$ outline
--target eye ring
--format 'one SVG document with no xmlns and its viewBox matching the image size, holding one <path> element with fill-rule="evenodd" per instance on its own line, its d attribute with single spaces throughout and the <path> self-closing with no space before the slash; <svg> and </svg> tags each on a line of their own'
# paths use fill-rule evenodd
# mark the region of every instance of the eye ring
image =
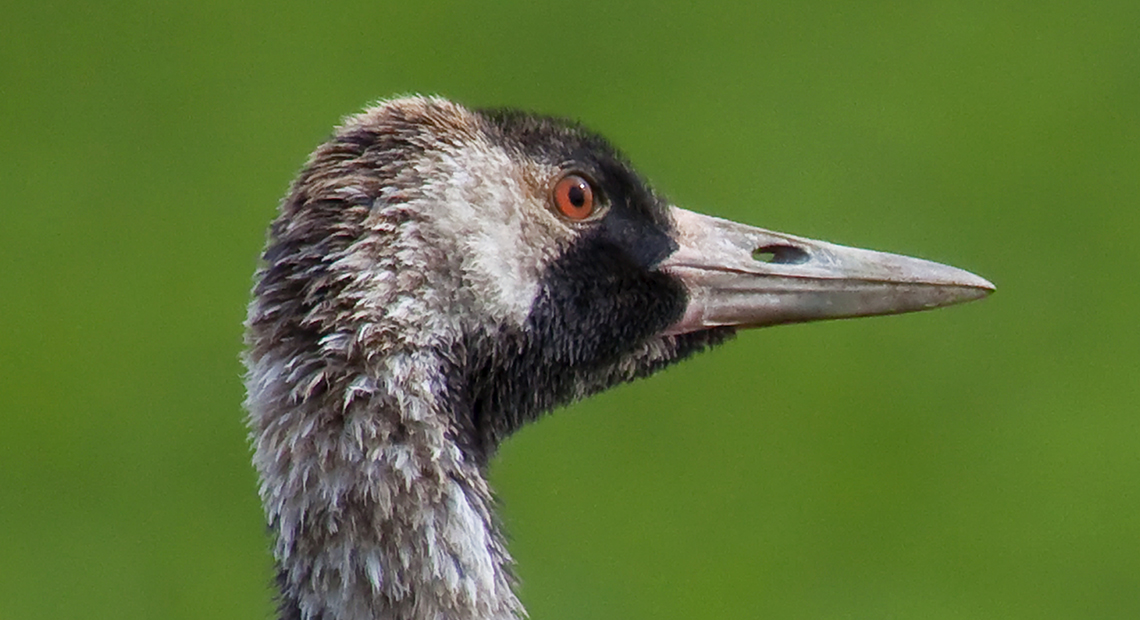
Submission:
<svg viewBox="0 0 1140 620">
<path fill-rule="evenodd" d="M 569 173 L 562 177 L 555 183 L 552 194 L 554 206 L 561 215 L 572 221 L 584 221 L 594 214 L 597 208 L 597 196 L 592 184 L 582 175 L 574 173 Z"/>
</svg>

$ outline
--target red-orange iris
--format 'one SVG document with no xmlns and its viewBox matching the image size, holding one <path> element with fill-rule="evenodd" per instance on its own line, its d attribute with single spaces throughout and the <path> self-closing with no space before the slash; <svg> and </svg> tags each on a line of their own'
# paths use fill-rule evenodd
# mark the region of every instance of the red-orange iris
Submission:
<svg viewBox="0 0 1140 620">
<path fill-rule="evenodd" d="M 588 218 L 595 210 L 595 200 L 593 188 L 587 180 L 581 176 L 574 174 L 569 174 L 558 181 L 554 188 L 554 203 L 560 213 L 569 219 L 579 221 Z"/>
</svg>

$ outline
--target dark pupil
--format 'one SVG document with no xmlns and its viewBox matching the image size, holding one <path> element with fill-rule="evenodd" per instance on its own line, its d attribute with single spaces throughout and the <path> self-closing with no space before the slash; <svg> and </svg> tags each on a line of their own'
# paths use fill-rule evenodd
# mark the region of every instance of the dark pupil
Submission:
<svg viewBox="0 0 1140 620">
<path fill-rule="evenodd" d="M 576 207 L 580 207 L 584 206 L 586 199 L 585 187 L 580 183 L 574 185 L 569 189 L 568 194 L 569 201 Z"/>
</svg>

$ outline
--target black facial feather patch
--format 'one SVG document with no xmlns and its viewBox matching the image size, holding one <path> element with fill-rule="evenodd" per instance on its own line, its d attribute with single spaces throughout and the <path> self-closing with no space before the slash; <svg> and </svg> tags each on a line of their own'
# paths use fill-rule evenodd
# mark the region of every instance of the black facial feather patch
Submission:
<svg viewBox="0 0 1140 620">
<path fill-rule="evenodd" d="M 601 225 L 584 234 L 548 267 L 537 298 L 523 330 L 506 328 L 485 337 L 475 336 L 462 348 L 468 353 L 454 385 L 463 387 L 452 395 L 462 449 L 483 464 L 504 438 L 542 413 L 631 379 L 639 378 L 731 336 L 734 330 L 727 328 L 685 334 L 654 342 L 666 350 L 648 348 L 651 339 L 681 317 L 688 297 L 683 286 L 671 277 L 651 269 L 651 265 L 672 250 L 671 240 L 654 226 L 622 219 L 610 226 Z M 643 347 L 645 355 L 636 354 Z"/>
</svg>

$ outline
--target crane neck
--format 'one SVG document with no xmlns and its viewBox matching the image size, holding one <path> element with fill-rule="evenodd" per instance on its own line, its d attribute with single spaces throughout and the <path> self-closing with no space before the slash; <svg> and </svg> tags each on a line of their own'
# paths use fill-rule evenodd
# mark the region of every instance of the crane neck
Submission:
<svg viewBox="0 0 1140 620">
<path fill-rule="evenodd" d="M 492 493 L 480 464 L 457 443 L 456 415 L 440 387 L 447 384 L 447 362 L 437 351 L 415 350 L 393 353 L 363 366 L 293 350 L 287 342 L 259 355 L 256 347 L 248 360 L 249 407 L 256 466 L 262 478 L 260 493 L 273 534 L 283 620 L 358 620 L 379 618 L 472 620 L 511 619 L 525 615 L 512 589 L 511 560 L 495 522 Z"/>
</svg>

